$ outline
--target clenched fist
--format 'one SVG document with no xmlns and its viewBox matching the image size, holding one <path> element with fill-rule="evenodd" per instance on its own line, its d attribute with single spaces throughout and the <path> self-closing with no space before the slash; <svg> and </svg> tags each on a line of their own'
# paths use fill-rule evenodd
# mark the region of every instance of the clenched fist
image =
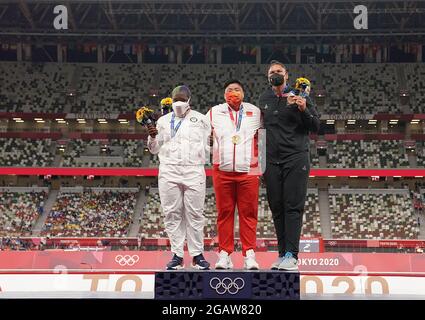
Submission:
<svg viewBox="0 0 425 320">
<path fill-rule="evenodd" d="M 148 131 L 149 135 L 153 138 L 155 138 L 158 133 L 158 131 L 154 125 L 151 124 L 146 127 L 148 127 Z"/>
<path fill-rule="evenodd" d="M 292 104 L 297 104 L 298 108 L 301 112 L 304 112 L 306 108 L 306 99 L 300 96 L 295 96 L 290 95 L 287 99 L 287 103 L 291 105 Z"/>
</svg>

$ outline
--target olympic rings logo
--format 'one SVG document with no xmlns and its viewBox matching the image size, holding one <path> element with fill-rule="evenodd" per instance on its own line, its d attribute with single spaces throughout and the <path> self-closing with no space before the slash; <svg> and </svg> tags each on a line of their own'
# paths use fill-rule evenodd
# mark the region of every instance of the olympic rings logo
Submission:
<svg viewBox="0 0 425 320">
<path fill-rule="evenodd" d="M 139 256 L 137 255 L 129 256 L 131 255 L 127 255 L 121 256 L 123 255 L 117 255 L 115 258 L 115 262 L 116 262 L 121 266 L 126 266 L 124 265 L 132 266 L 136 264 L 139 260 Z"/>
<path fill-rule="evenodd" d="M 245 285 L 245 281 L 241 278 L 240 277 L 236 278 L 233 281 L 231 278 L 227 277 L 222 279 L 222 280 L 217 277 L 215 277 L 211 279 L 209 284 L 211 288 L 217 292 L 217 294 L 222 295 L 226 293 L 233 295 L 237 294 L 239 291 L 243 289 Z"/>
</svg>

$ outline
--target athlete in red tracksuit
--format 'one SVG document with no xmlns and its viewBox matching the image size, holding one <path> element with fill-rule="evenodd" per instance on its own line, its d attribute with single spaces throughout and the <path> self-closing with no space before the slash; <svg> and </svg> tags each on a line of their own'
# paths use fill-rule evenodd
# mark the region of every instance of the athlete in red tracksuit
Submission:
<svg viewBox="0 0 425 320">
<path fill-rule="evenodd" d="M 260 179 L 258 160 L 258 131 L 261 126 L 261 112 L 257 107 L 249 103 L 243 102 L 244 95 L 243 86 L 238 80 L 231 80 L 225 83 L 225 103 L 214 106 L 207 114 L 207 119 L 210 119 L 213 135 L 213 180 L 218 214 L 217 220 L 219 247 L 219 259 L 216 265 L 216 269 L 229 269 L 234 268 L 229 255 L 234 251 L 234 226 L 235 208 L 238 208 L 240 228 L 240 236 L 245 269 L 258 269 L 259 267 L 255 259 L 256 233 L 258 210 L 258 199 Z"/>
</svg>

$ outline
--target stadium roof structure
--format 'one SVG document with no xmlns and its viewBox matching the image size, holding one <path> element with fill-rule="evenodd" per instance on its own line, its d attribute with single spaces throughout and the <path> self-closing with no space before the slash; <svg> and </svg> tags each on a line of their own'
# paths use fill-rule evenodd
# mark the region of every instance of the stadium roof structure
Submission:
<svg viewBox="0 0 425 320">
<path fill-rule="evenodd" d="M 326 43 L 369 41 L 374 42 L 419 41 L 425 38 L 425 0 L 408 1 L 368 0 L 360 2 L 368 9 L 368 29 L 355 30 L 353 21 L 357 14 L 353 12 L 355 6 L 360 4 L 352 1 L 336 0 L 295 0 L 277 1 L 247 0 L 243 1 L 229 0 L 196 0 L 192 1 L 164 0 L 117 0 L 113 1 L 99 0 L 63 0 L 62 4 L 68 8 L 69 30 L 55 30 L 52 24 L 56 15 L 53 11 L 58 2 L 42 0 L 0 0 L 0 40 L 22 40 L 29 42 L 45 43 L 63 41 L 69 42 L 88 41 L 135 41 L 156 44 L 174 44 L 188 41 L 216 44 L 278 44 L 285 38 L 285 42 Z"/>
</svg>

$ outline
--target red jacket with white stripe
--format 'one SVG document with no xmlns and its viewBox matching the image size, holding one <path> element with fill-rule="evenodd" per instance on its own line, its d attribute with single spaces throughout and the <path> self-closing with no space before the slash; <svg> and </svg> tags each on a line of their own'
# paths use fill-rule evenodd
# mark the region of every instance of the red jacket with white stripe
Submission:
<svg viewBox="0 0 425 320">
<path fill-rule="evenodd" d="M 247 173 L 258 169 L 258 131 L 261 127 L 261 112 L 259 108 L 249 103 L 243 102 L 240 107 L 239 111 L 235 111 L 226 103 L 220 104 L 212 107 L 205 116 L 210 120 L 214 135 L 213 152 L 213 165 L 218 167 L 221 171 Z M 241 118 L 239 131 L 236 129 Z M 242 115 L 239 114 L 242 109 Z"/>
</svg>

